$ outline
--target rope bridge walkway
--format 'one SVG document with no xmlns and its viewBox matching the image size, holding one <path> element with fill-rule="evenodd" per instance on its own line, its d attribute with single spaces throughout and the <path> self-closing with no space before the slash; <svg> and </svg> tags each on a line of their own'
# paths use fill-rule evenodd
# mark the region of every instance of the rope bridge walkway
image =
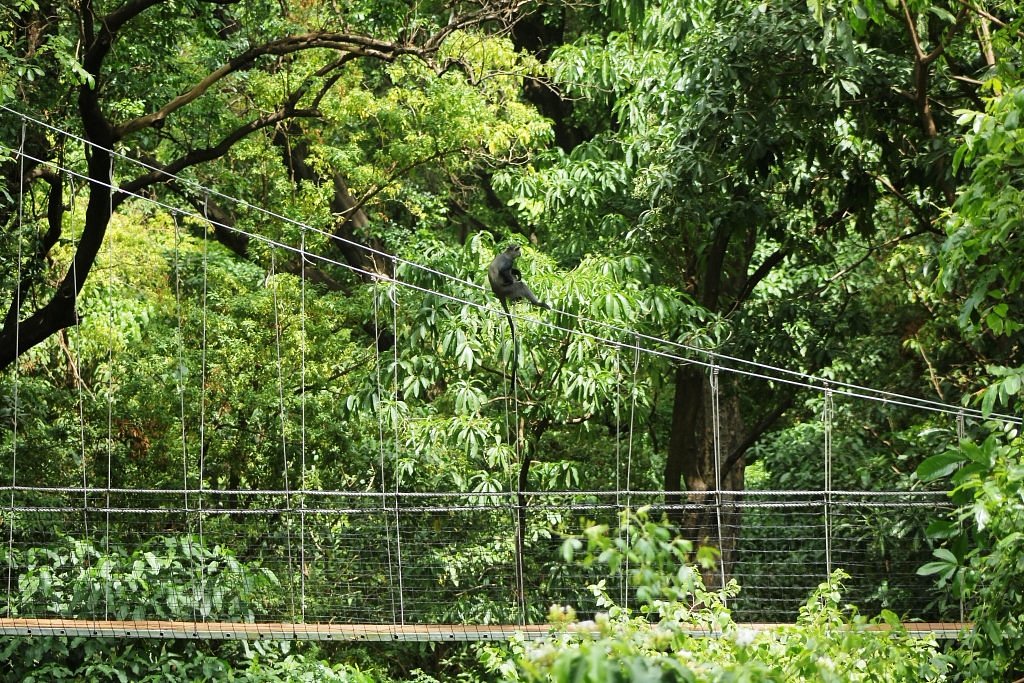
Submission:
<svg viewBox="0 0 1024 683">
<path fill-rule="evenodd" d="M 408 625 L 292 624 L 175 622 L 171 621 L 68 621 L 56 619 L 0 619 L 0 636 L 32 636 L 222 640 L 297 640 L 387 642 L 452 642 L 508 640 L 514 638 L 529 640 L 541 639 L 552 633 L 552 627 L 545 625 L 462 625 L 442 624 Z M 941 639 L 958 639 L 971 624 L 953 622 L 916 622 L 903 625 L 911 636 Z M 743 628 L 758 631 L 769 631 L 790 626 L 784 623 L 744 624 Z M 722 633 L 693 627 L 689 632 L 692 637 L 719 637 Z M 886 633 L 893 629 L 888 624 L 870 624 L 863 627 L 864 631 Z"/>
<path fill-rule="evenodd" d="M 538 568 L 525 578 L 525 596 L 517 597 L 514 504 L 511 494 L 490 495 L 393 493 L 372 495 L 322 491 L 203 491 L 201 508 L 196 491 L 8 488 L 0 492 L 16 501 L 3 512 L 19 518 L 9 557 L 8 618 L 0 618 L 0 634 L 189 638 L 367 640 L 494 640 L 512 636 L 537 637 L 548 632 L 548 626 L 530 622 L 553 604 L 572 604 L 582 619 L 600 609 L 582 587 L 604 579 L 610 594 L 627 605 L 633 594 L 626 578 L 564 561 L 560 548 L 563 535 L 576 534 L 585 522 L 614 526 L 625 505 L 609 492 L 530 493 L 530 532 L 540 538 L 526 545 L 525 566 Z M 908 631 L 953 638 L 963 625 L 939 620 L 959 608 L 942 608 L 916 571 L 922 560 L 911 555 L 880 567 L 871 560 L 874 546 L 899 543 L 906 528 L 923 525 L 948 503 L 943 494 L 833 491 L 827 501 L 822 492 L 721 492 L 726 503 L 664 505 L 664 492 L 629 492 L 631 506 L 650 506 L 654 513 L 723 513 L 722 537 L 733 550 L 729 573 L 743 588 L 728 604 L 736 621 L 752 626 L 790 621 L 810 594 L 827 576 L 829 565 L 846 568 L 853 575 L 844 597 L 864 610 L 885 607 L 922 622 L 907 622 Z M 67 592 L 85 576 L 93 576 L 95 598 L 90 608 L 60 609 L 73 601 Z M 285 495 L 302 500 L 302 508 L 286 507 Z M 40 548 L 48 548 L 46 558 L 27 561 Z M 186 530 L 199 528 L 202 517 L 203 541 Z M 826 529 L 832 530 L 826 556 Z M 83 507 L 84 493 L 93 501 Z"/>
<path fill-rule="evenodd" d="M 285 439 L 285 399 L 277 290 L 268 324 L 276 328 L 280 408 L 266 419 L 280 420 L 283 488 L 272 490 L 210 489 L 205 446 L 215 431 L 207 414 L 207 296 L 205 236 L 202 255 L 202 365 L 198 370 L 199 424 L 186 426 L 185 389 L 168 411 L 181 417 L 181 482 L 162 488 L 116 488 L 108 448 L 106 482 L 91 481 L 86 469 L 86 423 L 80 408 L 81 468 L 76 486 L 19 485 L 21 368 L 13 365 L 13 434 L 7 448 L 9 481 L 0 488 L 0 527 L 6 540 L 0 570 L 7 578 L 5 607 L 0 604 L 0 635 L 150 638 L 486 641 L 544 635 L 548 606 L 570 604 L 583 619 L 600 608 L 586 586 L 603 580 L 611 596 L 624 606 L 637 599 L 627 574 L 610 576 L 596 565 L 567 561 L 562 543 L 590 523 L 617 530 L 624 511 L 645 507 L 674 521 L 682 538 L 700 537 L 713 519 L 713 534 L 701 540 L 723 550 L 714 581 L 736 580 L 743 589 L 727 603 L 735 620 L 759 629 L 791 621 L 810 593 L 838 567 L 850 571 L 845 599 L 869 613 L 885 608 L 907 618 L 910 632 L 952 638 L 964 627 L 964 605 L 934 591 L 915 571 L 930 555 L 930 547 L 906 547 L 949 501 L 943 491 L 833 490 L 833 402 L 841 398 L 891 410 L 922 411 L 947 421 L 950 444 L 984 416 L 971 409 L 803 374 L 628 330 L 562 310 L 541 318 L 513 317 L 596 343 L 622 359 L 620 382 L 635 385 L 641 357 L 705 368 L 709 384 L 715 452 L 715 486 L 702 494 L 631 489 L 635 401 L 615 405 L 615 488 L 602 491 L 527 491 L 511 477 L 506 491 L 432 492 L 402 490 L 398 479 L 399 440 L 379 418 L 379 487 L 373 491 L 320 490 L 308 479 L 306 388 L 306 263 L 349 269 L 369 278 L 383 296 L 374 296 L 374 328 L 378 339 L 385 319 L 399 321 L 398 288 L 502 315 L 482 286 L 370 248 L 382 261 L 425 272 L 453 288 L 427 287 L 365 271 L 307 249 L 307 236 L 341 238 L 176 177 L 200 196 L 215 197 L 299 230 L 296 244 L 225 226 L 270 249 L 300 258 L 302 345 L 301 390 L 297 448 Z M 821 488 L 800 491 L 725 490 L 721 478 L 719 379 L 721 372 L 821 396 Z M 18 161 L 44 165 L 71 185 L 118 193 L 113 165 L 103 181 L 25 152 L 25 128 L 31 125 L 89 147 L 91 143 L 0 104 L 0 116 L 21 119 L 22 144 L 2 149 Z M 400 381 L 396 342 L 392 359 L 376 355 L 376 396 L 397 402 Z M 208 216 L 138 194 L 132 199 L 173 216 L 176 241 L 181 218 L 214 225 Z M 165 172 L 107 149 L 115 162 Z M 113 440 L 113 398 L 108 396 L 106 435 Z M 18 188 L 19 222 L 24 220 L 25 185 Z M 17 282 L 22 280 L 22 246 L 19 240 Z M 507 410 L 518 428 L 518 401 Z M 1020 425 L 1020 419 L 997 414 L 995 418 Z"/>
</svg>

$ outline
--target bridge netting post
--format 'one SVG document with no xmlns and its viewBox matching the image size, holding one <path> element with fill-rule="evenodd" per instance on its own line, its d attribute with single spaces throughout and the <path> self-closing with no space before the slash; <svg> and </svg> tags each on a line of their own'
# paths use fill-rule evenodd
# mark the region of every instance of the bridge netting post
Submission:
<svg viewBox="0 0 1024 683">
<path fill-rule="evenodd" d="M 284 381 L 281 334 L 280 306 L 278 294 L 279 283 L 277 277 L 277 249 L 270 248 L 270 275 L 268 279 L 268 284 L 271 290 L 273 304 L 275 353 L 278 397 L 278 416 L 281 440 L 282 473 L 285 491 L 285 507 L 288 512 L 292 509 L 292 498 L 290 490 L 289 463 L 287 430 L 288 426 L 288 420 L 284 394 Z M 294 575 L 295 569 L 290 532 L 286 537 L 287 570 L 290 575 Z M 289 606 L 292 619 L 295 619 L 294 593 L 290 591 L 289 596 Z"/>
<path fill-rule="evenodd" d="M 307 230 L 303 225 L 300 229 L 300 351 L 300 466 L 299 529 L 300 533 L 299 548 L 299 599 L 301 618 L 304 623 L 306 619 L 306 503 L 305 498 L 307 488 L 306 484 L 307 464 L 306 456 L 307 378 L 307 346 L 308 342 L 306 297 L 307 293 L 307 252 L 306 248 Z M 289 546 L 291 541 L 289 528 L 288 535 Z"/>
<path fill-rule="evenodd" d="M 395 538 L 395 551 L 398 604 L 398 623 L 404 624 L 406 618 L 404 584 L 402 537 L 400 505 L 401 479 L 401 468 L 400 457 L 401 451 L 399 402 L 400 398 L 398 341 L 399 337 L 399 276 L 397 259 L 391 259 L 391 269 L 393 280 L 389 289 L 394 340 L 392 348 L 392 406 L 393 446 L 392 457 L 394 481 L 393 486 L 393 503 Z"/>
<path fill-rule="evenodd" d="M 822 422 L 823 428 L 824 490 L 823 496 L 824 508 L 824 534 L 826 577 L 831 577 L 833 569 L 832 554 L 832 430 L 834 406 L 833 402 L 832 389 L 826 387 L 823 394 Z"/>
<path fill-rule="evenodd" d="M 19 180 L 17 217 L 17 256 L 16 279 L 14 290 L 14 307 L 16 311 L 14 318 L 14 335 L 15 357 L 13 365 L 13 407 L 12 424 L 11 475 L 9 506 L 5 519 L 8 529 L 8 567 L 6 603 L 8 618 L 13 616 L 12 598 L 15 569 L 14 552 L 15 502 L 15 492 L 17 484 L 17 464 L 19 428 L 20 396 L 20 313 L 22 298 L 23 266 L 24 193 L 25 189 L 25 148 L 27 121 L 22 119 L 20 129 L 20 139 L 18 153 L 19 162 L 18 171 Z"/>
<path fill-rule="evenodd" d="M 958 451 L 962 453 L 962 445 L 966 437 L 966 427 L 964 411 L 961 408 L 956 415 L 956 447 Z M 958 600 L 959 614 L 961 623 L 966 622 L 966 613 L 965 598 L 961 590 Z M 962 533 L 963 525 L 963 518 L 958 515 L 958 526 Z"/>
<path fill-rule="evenodd" d="M 713 363 L 710 369 L 711 417 L 714 472 L 715 487 L 714 502 L 718 547 L 720 553 L 719 560 L 719 574 L 720 586 L 723 590 L 722 595 L 723 604 L 728 606 L 727 598 L 724 590 L 726 586 L 726 570 L 727 554 L 724 541 L 722 506 L 723 506 L 721 447 L 721 419 L 719 397 L 719 367 Z"/>
</svg>

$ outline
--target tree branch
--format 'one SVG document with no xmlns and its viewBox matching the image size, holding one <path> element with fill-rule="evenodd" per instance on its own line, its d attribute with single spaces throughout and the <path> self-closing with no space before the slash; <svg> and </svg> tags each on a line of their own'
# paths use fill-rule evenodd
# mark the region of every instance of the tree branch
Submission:
<svg viewBox="0 0 1024 683">
<path fill-rule="evenodd" d="M 94 80 L 79 87 L 77 104 L 87 145 L 85 149 L 89 195 L 83 228 L 71 264 L 48 301 L 19 324 L 20 312 L 7 312 L 0 334 L 0 370 L 11 364 L 17 357 L 78 320 L 76 300 L 94 264 L 114 210 L 131 195 L 158 183 L 168 183 L 183 169 L 220 158 L 247 135 L 290 118 L 319 115 L 314 109 L 301 109 L 296 106 L 316 81 L 311 78 L 273 113 L 257 117 L 231 131 L 217 145 L 186 151 L 181 157 L 123 184 L 120 192 L 110 189 L 113 184 L 112 150 L 117 140 L 157 123 L 203 95 L 229 74 L 248 68 L 263 56 L 281 56 L 311 49 L 324 49 L 344 53 L 320 77 L 352 58 L 367 56 L 389 62 L 403 55 L 413 55 L 427 62 L 451 33 L 490 21 L 510 22 L 515 11 L 524 5 L 526 0 L 484 0 L 475 11 L 452 15 L 450 20 L 420 44 L 391 42 L 337 31 L 318 31 L 276 39 L 243 52 L 212 72 L 187 91 L 150 113 L 115 126 L 107 119 L 101 106 L 103 65 L 121 28 L 147 10 L 168 0 L 126 0 L 107 15 L 97 15 L 96 0 L 78 0 L 79 35 L 82 67 Z M 216 4 L 230 4 L 233 0 L 199 0 Z M 22 301 L 20 285 L 15 293 L 15 301 Z M 329 86 L 325 85 L 318 94 L 317 103 Z"/>
<path fill-rule="evenodd" d="M 140 176 L 122 185 L 123 192 L 117 193 L 114 199 L 115 209 L 132 194 L 137 194 L 147 187 L 159 183 L 172 181 L 176 175 L 186 168 L 217 159 L 228 153 L 233 145 L 255 131 L 274 125 L 289 118 L 304 117 L 316 117 L 318 113 L 306 110 L 291 110 L 285 107 L 266 115 L 252 120 L 240 126 L 226 136 L 214 146 L 193 150 L 176 160 Z"/>
<path fill-rule="evenodd" d="M 174 98 L 158 110 L 123 123 L 114 130 L 116 137 L 121 138 L 153 125 L 200 97 L 219 81 L 233 73 L 248 69 L 259 59 L 266 56 L 281 56 L 313 49 L 336 50 L 352 57 L 371 57 L 385 61 L 392 61 L 401 55 L 415 55 L 425 60 L 439 49 L 444 40 L 453 33 L 485 22 L 504 18 L 507 22 L 525 2 L 516 0 L 512 2 L 498 2 L 483 5 L 480 10 L 460 16 L 453 14 L 448 24 L 434 32 L 421 45 L 381 40 L 362 35 L 331 31 L 319 31 L 283 37 L 252 48 L 234 57 L 209 74 L 189 90 Z M 124 22 L 149 7 L 166 0 L 131 0 L 128 4 L 102 19 L 108 43 Z M 341 65 L 344 61 L 337 61 L 321 69 L 320 76 Z M 103 50 L 96 53 L 97 67 L 110 47 L 107 43 Z"/>
<path fill-rule="evenodd" d="M 231 212 L 215 202 L 178 182 L 170 182 L 167 186 L 192 206 L 206 218 L 213 227 L 215 239 L 241 258 L 248 258 L 248 251 L 249 237 L 235 228 L 235 217 Z"/>
<path fill-rule="evenodd" d="M 976 7 L 973 3 L 968 0 L 957 0 L 964 8 L 991 22 L 1002 29 L 1006 29 L 1010 27 L 998 18 L 980 7 Z M 1018 30 L 1014 30 L 1015 35 L 1020 38 L 1024 38 L 1024 32 Z"/>
<path fill-rule="evenodd" d="M 900 0 L 900 6 L 903 14 L 903 18 L 911 38 L 912 44 L 917 62 L 923 62 L 926 56 L 922 48 L 914 19 L 905 0 Z"/>
<path fill-rule="evenodd" d="M 939 236 L 944 236 L 943 232 L 934 226 L 927 216 L 921 211 L 920 207 L 916 205 L 907 197 L 895 187 L 889 179 L 883 176 L 875 175 L 875 180 L 893 195 L 902 204 L 909 210 L 914 217 L 919 227 L 919 232 L 930 232 Z"/>
<path fill-rule="evenodd" d="M 100 18 L 99 21 L 106 31 L 113 35 L 126 23 L 142 13 L 149 8 L 167 1 L 168 0 L 129 0 L 115 10 Z"/>
<path fill-rule="evenodd" d="M 744 283 L 742 290 L 733 303 L 725 317 L 728 317 L 737 311 L 751 294 L 756 286 L 777 266 L 789 255 L 791 249 L 785 246 L 779 248 L 765 259 Z"/>
<path fill-rule="evenodd" d="M 966 23 L 967 7 L 962 7 L 958 13 L 953 24 L 949 29 L 947 33 L 938 40 L 936 46 L 924 59 L 925 64 L 929 64 L 944 53 L 949 43 L 956 35 Z"/>
<path fill-rule="evenodd" d="M 317 48 L 339 50 L 355 56 L 372 56 L 385 61 L 391 61 L 401 54 L 420 54 L 424 51 L 416 46 L 398 45 L 362 36 L 340 33 L 318 32 L 281 38 L 250 49 L 232 59 L 209 74 L 188 91 L 171 100 L 159 110 L 126 122 L 115 129 L 116 137 L 122 138 L 134 132 L 151 126 L 203 95 L 216 83 L 230 74 L 250 68 L 260 58 L 266 56 L 280 56 Z"/>
<path fill-rule="evenodd" d="M 742 441 L 735 446 L 723 465 L 721 474 L 723 478 L 729 474 L 750 447 L 793 405 L 795 398 L 795 391 L 791 391 L 752 428 L 746 432 Z"/>
</svg>

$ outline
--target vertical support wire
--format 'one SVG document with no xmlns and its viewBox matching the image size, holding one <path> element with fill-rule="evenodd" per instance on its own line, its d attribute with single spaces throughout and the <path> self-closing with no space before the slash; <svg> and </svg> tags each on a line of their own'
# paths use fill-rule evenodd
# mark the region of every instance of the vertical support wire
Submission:
<svg viewBox="0 0 1024 683">
<path fill-rule="evenodd" d="M 832 576 L 832 526 L 831 522 L 832 492 L 832 427 L 834 407 L 832 389 L 825 387 L 822 416 L 823 428 L 824 452 L 824 507 L 826 578 Z"/>
<path fill-rule="evenodd" d="M 113 446 L 113 414 L 114 336 L 116 327 L 113 306 L 108 305 L 108 334 L 110 338 L 107 350 L 106 406 L 107 411 L 106 460 L 106 475 L 104 550 L 106 556 L 110 557 L 111 513 L 111 504 Z M 114 254 L 113 239 L 108 230 L 105 240 L 107 267 L 108 304 L 112 303 L 115 289 L 114 265 L 115 259 Z M 105 581 L 104 600 L 104 619 L 110 619 L 111 581 Z M 114 157 L 110 156 L 109 184 L 112 189 L 114 185 Z M 109 216 L 113 217 L 113 191 L 110 195 Z"/>
<path fill-rule="evenodd" d="M 107 455 L 107 482 L 105 497 L 105 517 L 104 550 L 109 559 L 109 554 L 112 475 L 111 471 L 112 449 L 112 394 L 113 344 L 112 339 L 108 345 L 107 435 L 106 447 Z M 109 159 L 107 183 L 108 191 L 108 201 L 107 214 L 108 228 L 104 240 L 109 255 L 112 247 L 109 231 L 110 224 L 113 220 L 115 183 L 114 173 L 115 155 L 111 154 Z M 106 570 L 103 575 L 104 587 L 104 619 L 108 619 L 112 578 Z M 73 221 L 75 213 L 75 202 L 77 194 L 73 179 L 74 175 L 69 175 L 72 189 L 71 204 Z M 113 267 L 108 270 L 109 296 L 113 297 Z M 110 324 L 110 334 L 113 335 L 113 312 L 111 308 L 107 313 Z M 87 490 L 85 475 L 85 455 L 83 447 L 83 489 Z M 83 493 L 83 504 L 87 509 L 87 493 Z M 88 524 L 86 519 L 85 528 L 87 534 Z M 76 318 L 77 316 L 77 293 L 76 295 Z"/>
<path fill-rule="evenodd" d="M 957 413 L 956 422 L 957 450 L 962 454 L 962 444 L 966 437 L 965 415 L 962 409 Z M 959 602 L 959 606 L 960 624 L 966 623 L 966 608 L 962 590 L 960 591 Z M 958 514 L 958 525 L 962 533 L 963 523 L 962 518 Z M 962 466 L 962 462 L 957 468 Z"/>
<path fill-rule="evenodd" d="M 382 382 L 380 344 L 381 339 L 379 302 L 380 288 L 380 278 L 375 278 L 372 291 L 374 328 L 375 384 L 373 399 L 374 407 L 377 413 L 381 498 L 386 544 L 388 587 L 391 603 L 392 623 L 397 623 L 398 617 L 392 549 L 391 522 L 387 499 L 387 472 L 385 448 L 385 435 L 383 403 L 383 386 Z"/>
<path fill-rule="evenodd" d="M 24 151 L 26 136 L 26 121 L 22 119 L 20 143 L 18 152 L 19 156 L 18 224 L 17 237 L 17 275 L 15 284 L 14 319 L 13 406 L 12 435 L 11 476 L 10 508 L 6 519 L 8 530 L 7 617 L 13 617 L 12 602 L 13 579 L 15 570 L 13 548 L 15 517 L 15 495 L 17 464 L 20 369 L 19 365 L 20 347 L 20 318 L 23 271 L 22 261 L 23 255 L 22 243 L 23 239 L 25 188 Z"/>
<path fill-rule="evenodd" d="M 392 259 L 391 267 L 394 279 L 390 291 L 390 299 L 392 304 L 393 334 L 394 338 L 393 351 L 392 377 L 393 385 L 392 418 L 393 423 L 394 503 L 394 515 L 396 539 L 396 552 L 398 583 L 399 609 L 399 623 L 405 624 L 404 585 L 399 496 L 400 492 L 401 472 L 399 449 L 399 432 L 400 422 L 398 412 L 399 388 L 398 319 L 398 293 L 397 289 L 398 275 L 398 262 Z"/>
<path fill-rule="evenodd" d="M 724 592 L 726 581 L 724 539 L 722 525 L 722 501 L 721 456 L 720 410 L 719 397 L 719 369 L 718 365 L 712 365 L 710 378 L 711 394 L 712 428 L 715 487 L 715 508 L 717 535 L 720 554 L 719 566 L 723 605 L 727 607 L 727 599 Z"/>
<path fill-rule="evenodd" d="M 182 304 L 181 278 L 181 258 L 180 254 L 181 232 L 177 213 L 172 213 L 174 228 L 173 273 L 176 304 L 177 332 L 177 351 L 178 359 L 177 380 L 179 400 L 179 412 L 181 424 L 182 466 L 183 480 L 183 498 L 186 532 L 184 543 L 189 559 L 192 575 L 201 578 L 200 570 L 196 566 L 192 520 L 190 516 L 191 512 L 189 505 L 189 474 L 186 405 L 186 367 L 184 355 L 184 312 Z M 193 621 L 198 621 L 198 600 L 193 600 Z"/>
<path fill-rule="evenodd" d="M 287 441 L 287 415 L 284 396 L 281 342 L 281 327 L 278 295 L 277 290 L 278 284 L 276 276 L 276 249 L 270 247 L 271 266 L 268 284 L 271 289 L 274 315 L 276 365 L 281 445 L 282 468 L 285 497 L 285 522 L 287 567 L 289 576 L 294 576 L 294 566 L 290 519 L 292 512 L 292 504 L 289 474 L 289 465 Z M 294 592 L 289 590 L 289 607 L 290 617 L 294 622 L 295 616 L 295 607 Z"/>
<path fill-rule="evenodd" d="M 621 396 L 620 391 L 622 380 L 620 359 L 621 347 L 616 345 L 613 360 L 615 382 L 614 387 L 614 404 L 613 409 L 615 428 L 615 442 L 614 446 L 615 456 L 615 496 L 616 510 L 621 508 L 622 479 L 621 474 L 621 427 L 620 423 L 621 407 Z"/>
<path fill-rule="evenodd" d="M 503 373 L 503 394 L 505 398 L 504 418 L 506 443 L 511 446 L 511 457 L 507 468 L 509 492 L 509 502 L 513 532 L 514 593 L 516 597 L 516 605 L 519 610 L 518 621 L 520 625 L 525 624 L 526 620 L 524 571 L 522 558 L 523 548 L 522 534 L 524 510 L 522 506 L 523 495 L 520 478 L 523 466 L 521 444 L 519 438 L 518 381 L 518 356 L 517 337 L 514 320 L 509 312 L 505 316 L 509 324 L 511 373 Z M 514 422 L 514 427 L 510 423 L 510 413 Z"/>
<path fill-rule="evenodd" d="M 304 623 L 306 618 L 306 609 L 305 590 L 306 586 L 305 527 L 306 455 L 306 377 L 307 369 L 306 365 L 307 351 L 306 304 L 306 231 L 304 227 L 301 232 L 300 253 L 300 322 L 301 332 L 300 355 L 300 410 L 301 414 L 300 429 L 300 458 L 301 462 L 299 507 L 300 525 L 299 555 L 300 599 L 301 616 Z"/>
<path fill-rule="evenodd" d="M 85 401 L 83 381 L 70 344 L 71 338 L 69 333 L 65 347 L 68 364 L 74 377 L 77 399 L 77 409 L 79 421 L 79 453 L 81 469 L 83 530 L 82 542 L 87 541 L 89 536 L 88 511 L 89 502 L 84 405 Z M 81 327 L 79 323 L 78 314 L 79 285 L 77 275 L 77 260 L 74 256 L 78 240 L 73 240 L 72 249 L 72 257 L 70 269 L 72 280 L 72 312 L 75 321 L 74 334 L 77 340 L 81 342 Z M 70 200 L 71 223 L 73 222 L 76 208 L 73 176 L 68 175 L 72 192 Z M 113 191 L 112 176 L 108 188 L 108 193 L 112 198 Z M 87 565 L 90 560 L 86 559 Z M 113 162 L 111 158 L 111 167 Z"/>
<path fill-rule="evenodd" d="M 632 515 L 631 500 L 632 480 L 631 482 L 635 421 L 638 371 L 640 363 L 640 351 L 639 336 L 634 334 L 634 358 L 632 374 L 630 411 L 629 422 L 629 436 L 627 448 L 626 483 L 625 510 L 626 518 L 626 548 L 630 549 L 631 537 Z M 629 579 L 630 575 L 630 552 L 626 551 L 625 556 L 625 583 L 626 589 L 623 601 L 623 607 L 628 609 L 629 605 L 630 589 Z"/>
<path fill-rule="evenodd" d="M 519 470 L 516 480 L 517 499 L 516 504 L 515 557 L 516 569 L 515 573 L 516 589 L 519 611 L 519 624 L 525 625 L 527 618 L 525 578 L 525 542 L 527 518 L 525 490 L 527 483 L 523 476 L 527 469 L 524 458 L 529 457 L 525 451 L 521 418 L 518 385 L 520 345 L 513 318 L 509 314 L 512 350 L 512 371 L 511 375 L 514 433 L 514 449 Z"/>
<path fill-rule="evenodd" d="M 207 222 L 203 227 L 202 266 L 201 346 L 201 375 L 199 441 L 199 458 L 197 512 L 198 541 L 200 552 L 205 548 L 204 537 L 204 506 L 206 438 L 207 378 L 207 358 L 208 346 L 207 342 L 208 320 L 208 241 L 208 235 L 210 227 L 208 212 L 208 194 L 204 200 L 203 215 Z M 199 607 L 205 604 L 206 582 L 205 563 L 200 559 L 199 591 L 194 600 Z M 205 609 L 200 609 L 201 620 L 205 622 L 207 617 Z"/>
<path fill-rule="evenodd" d="M 620 389 L 622 383 L 620 358 L 622 346 L 616 344 L 613 358 L 614 372 L 614 405 L 613 409 L 615 429 L 615 440 L 614 444 L 615 458 L 615 508 L 619 524 L 618 528 L 621 535 L 624 525 L 628 531 L 628 520 L 627 513 L 622 506 L 621 457 L 621 432 L 620 409 L 621 404 Z M 619 580 L 619 604 L 623 604 L 627 593 L 626 580 L 627 574 L 623 573 Z"/>
</svg>

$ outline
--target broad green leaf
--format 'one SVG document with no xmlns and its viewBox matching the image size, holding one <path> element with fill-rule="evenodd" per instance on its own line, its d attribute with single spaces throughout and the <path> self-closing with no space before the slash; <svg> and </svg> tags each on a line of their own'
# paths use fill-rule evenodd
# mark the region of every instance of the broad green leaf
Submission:
<svg viewBox="0 0 1024 683">
<path fill-rule="evenodd" d="M 946 539 L 954 536 L 960 533 L 960 528 L 955 522 L 948 520 L 936 520 L 931 523 L 926 530 L 926 534 L 929 538 L 937 540 Z"/>
<path fill-rule="evenodd" d="M 956 565 L 952 565 L 947 562 L 930 562 L 920 567 L 916 572 L 917 575 L 922 576 L 940 575 L 943 578 L 950 578 L 956 569 Z"/>
<path fill-rule="evenodd" d="M 933 481 L 947 476 L 954 472 L 965 460 L 964 456 L 960 453 L 955 451 L 948 451 L 930 457 L 921 462 L 916 471 L 918 478 L 925 482 Z"/>
</svg>

